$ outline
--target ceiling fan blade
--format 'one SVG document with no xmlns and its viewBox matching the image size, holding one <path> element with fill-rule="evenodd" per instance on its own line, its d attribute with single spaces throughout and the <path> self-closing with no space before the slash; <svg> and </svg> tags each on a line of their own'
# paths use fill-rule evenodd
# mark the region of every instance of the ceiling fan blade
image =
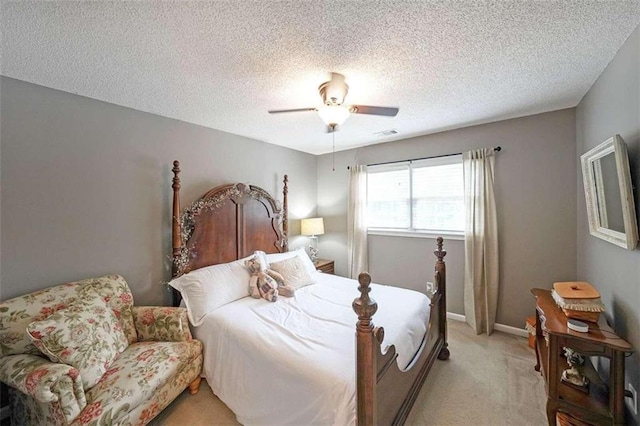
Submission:
<svg viewBox="0 0 640 426">
<path fill-rule="evenodd" d="M 267 112 L 271 114 L 282 113 L 296 112 L 311 111 L 315 111 L 318 109 L 316 108 L 298 108 L 300 109 L 296 109 L 276 110 L 270 110 Z"/>
<path fill-rule="evenodd" d="M 368 106 L 362 105 L 353 105 L 350 110 L 352 113 L 365 114 L 386 116 L 393 117 L 397 115 L 399 111 L 399 108 L 391 107 Z"/>
</svg>

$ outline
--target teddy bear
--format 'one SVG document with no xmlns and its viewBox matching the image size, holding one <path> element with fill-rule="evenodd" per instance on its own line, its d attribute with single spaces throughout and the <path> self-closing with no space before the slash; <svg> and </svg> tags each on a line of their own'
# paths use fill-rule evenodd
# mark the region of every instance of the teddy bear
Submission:
<svg viewBox="0 0 640 426">
<path fill-rule="evenodd" d="M 277 299 L 278 295 L 289 297 L 293 296 L 295 290 L 293 287 L 284 284 L 284 279 L 281 274 L 265 267 L 258 256 L 253 256 L 245 261 L 245 265 L 251 274 L 249 288 L 251 296 L 255 298 L 263 298 L 274 303 Z"/>
</svg>

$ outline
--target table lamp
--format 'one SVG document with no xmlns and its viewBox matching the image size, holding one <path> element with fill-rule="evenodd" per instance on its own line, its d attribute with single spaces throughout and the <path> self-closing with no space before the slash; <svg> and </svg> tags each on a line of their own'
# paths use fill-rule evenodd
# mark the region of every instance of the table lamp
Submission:
<svg viewBox="0 0 640 426">
<path fill-rule="evenodd" d="M 318 260 L 317 235 L 321 235 L 324 234 L 324 225 L 323 218 L 310 218 L 306 219 L 301 219 L 301 234 L 306 236 L 310 236 L 310 245 L 309 249 L 312 262 L 316 263 Z"/>
</svg>

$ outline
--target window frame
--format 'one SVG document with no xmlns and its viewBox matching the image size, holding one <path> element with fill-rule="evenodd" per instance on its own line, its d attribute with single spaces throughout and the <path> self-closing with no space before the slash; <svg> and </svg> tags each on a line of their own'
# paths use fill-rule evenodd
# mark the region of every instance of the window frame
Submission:
<svg viewBox="0 0 640 426">
<path fill-rule="evenodd" d="M 413 180 L 413 168 L 441 166 L 452 164 L 462 164 L 462 154 L 455 154 L 440 157 L 436 157 L 417 160 L 404 161 L 368 166 L 367 173 L 367 182 L 369 178 L 369 173 L 373 173 L 396 170 L 405 166 L 409 174 L 409 227 L 405 229 L 377 227 L 367 227 L 367 235 L 404 237 L 415 238 L 427 238 L 432 239 L 441 236 L 451 240 L 464 240 L 464 230 L 436 230 L 432 229 L 422 230 L 413 229 L 414 224 L 413 211 L 414 213 Z"/>
</svg>

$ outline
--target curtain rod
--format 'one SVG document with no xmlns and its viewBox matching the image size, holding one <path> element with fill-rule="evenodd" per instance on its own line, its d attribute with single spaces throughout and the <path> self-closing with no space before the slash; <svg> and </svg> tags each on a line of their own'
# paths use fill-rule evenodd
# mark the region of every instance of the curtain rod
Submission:
<svg viewBox="0 0 640 426">
<path fill-rule="evenodd" d="M 374 166 L 387 164 L 398 163 L 409 161 L 409 162 L 428 159 L 445 157 L 458 155 L 462 155 L 462 153 L 451 153 L 453 154 L 448 154 L 433 156 L 417 158 L 406 160 L 393 161 L 377 163 L 369 164 L 366 166 Z M 494 151 L 498 152 L 502 150 L 501 146 L 494 147 Z M 350 170 L 350 166 L 346 166 L 348 167 L 346 168 Z"/>
</svg>

